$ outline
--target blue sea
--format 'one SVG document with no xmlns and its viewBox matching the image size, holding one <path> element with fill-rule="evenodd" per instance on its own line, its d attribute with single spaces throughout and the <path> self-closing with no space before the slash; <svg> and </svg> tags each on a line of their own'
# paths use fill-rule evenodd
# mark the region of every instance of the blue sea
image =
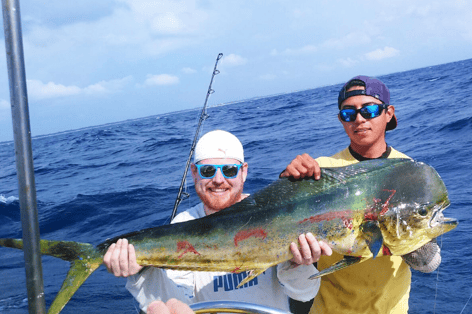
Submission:
<svg viewBox="0 0 472 314">
<path fill-rule="evenodd" d="M 168 223 L 182 177 L 201 109 L 176 112 L 32 138 L 41 238 L 68 240 L 98 244 L 106 239 L 136 230 Z M 457 218 L 460 222 L 457 228 L 438 239 L 442 249 L 442 263 L 438 271 L 428 274 L 413 271 L 409 313 L 472 313 L 472 266 L 472 186 L 471 182 L 472 130 L 472 59 L 463 61 L 380 76 L 391 90 L 391 103 L 395 105 L 398 128 L 386 134 L 388 144 L 414 158 L 432 165 L 442 177 L 450 194 L 451 205 L 445 212 L 445 216 Z M 203 133 L 217 128 L 233 132 L 243 143 L 249 168 L 249 175 L 245 187 L 246 192 L 252 193 L 277 179 L 278 175 L 296 155 L 306 152 L 315 157 L 331 155 L 348 146 L 349 142 L 337 117 L 337 97 L 341 84 L 280 95 L 261 97 L 224 105 L 213 106 L 208 111 L 209 117 L 203 125 Z M 124 287 L 126 279 L 113 277 L 102 266 L 83 285 L 61 313 L 137 313 L 137 304 Z M 1 142 L 0 147 L 0 238 L 18 238 L 22 237 L 13 142 Z M 0 313 L 24 313 L 28 310 L 25 282 L 23 251 L 0 247 Z M 52 302 L 68 271 L 68 263 L 48 256 L 42 258 L 45 291 L 47 307 Z M 186 188 L 191 197 L 180 204 L 179 212 L 199 202 L 189 178 Z"/>
</svg>

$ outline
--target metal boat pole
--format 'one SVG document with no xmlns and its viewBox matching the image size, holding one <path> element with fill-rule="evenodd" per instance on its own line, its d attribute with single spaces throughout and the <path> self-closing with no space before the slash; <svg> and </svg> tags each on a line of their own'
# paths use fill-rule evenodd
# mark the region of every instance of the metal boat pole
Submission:
<svg viewBox="0 0 472 314">
<path fill-rule="evenodd" d="M 29 313 L 46 314 L 45 306 L 43 282 L 39 239 L 39 227 L 37 213 L 37 206 L 31 140 L 31 136 L 28 107 L 22 38 L 20 14 L 19 0 L 2 0 L 5 39 L 6 55 L 9 78 L 10 94 L 17 172 L 19 188 L 19 194 L 22 226 L 26 277 Z"/>
</svg>

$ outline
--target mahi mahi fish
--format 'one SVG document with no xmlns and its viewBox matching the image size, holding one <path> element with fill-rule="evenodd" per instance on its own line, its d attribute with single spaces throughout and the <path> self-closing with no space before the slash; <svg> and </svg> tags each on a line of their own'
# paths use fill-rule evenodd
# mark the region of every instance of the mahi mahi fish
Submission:
<svg viewBox="0 0 472 314">
<path fill-rule="evenodd" d="M 249 275 L 239 283 L 239 287 L 269 268 L 292 258 L 289 246 L 291 242 L 296 242 L 300 234 L 310 232 L 319 240 L 325 241 L 334 251 L 345 256 L 343 260 L 317 274 L 318 277 L 375 257 L 380 253 L 402 256 L 416 250 L 433 239 L 455 228 L 458 220 L 443 217 L 443 211 L 450 203 L 445 185 L 436 171 L 427 164 L 406 159 L 383 159 L 357 163 L 346 167 L 332 168 L 323 168 L 320 181 L 280 179 L 231 207 L 200 219 L 133 232 L 106 241 L 95 247 L 91 244 L 62 241 L 40 240 L 41 254 L 54 256 L 70 262 L 71 268 L 48 313 L 59 313 L 83 282 L 102 264 L 104 255 L 109 246 L 124 237 L 135 246 L 138 264 L 178 270 L 241 272 L 249 271 Z M 22 249 L 22 239 L 0 239 L 0 246 Z"/>
</svg>

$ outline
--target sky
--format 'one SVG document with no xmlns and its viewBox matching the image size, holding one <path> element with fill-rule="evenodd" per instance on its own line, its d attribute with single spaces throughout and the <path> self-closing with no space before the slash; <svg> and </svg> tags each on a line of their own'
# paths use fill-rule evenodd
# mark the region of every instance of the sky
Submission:
<svg viewBox="0 0 472 314">
<path fill-rule="evenodd" d="M 57 0 L 20 0 L 20 7 L 31 132 L 35 136 L 138 118 L 203 106 L 217 54 L 223 53 L 213 85 L 215 92 L 209 99 L 210 106 L 224 103 L 342 83 L 358 74 L 377 76 L 472 58 L 472 1 L 440 0 L 343 1 L 329 0 L 88 0 L 73 1 Z M 4 38 L 0 43 L 0 141 L 13 141 L 8 74 Z"/>
</svg>

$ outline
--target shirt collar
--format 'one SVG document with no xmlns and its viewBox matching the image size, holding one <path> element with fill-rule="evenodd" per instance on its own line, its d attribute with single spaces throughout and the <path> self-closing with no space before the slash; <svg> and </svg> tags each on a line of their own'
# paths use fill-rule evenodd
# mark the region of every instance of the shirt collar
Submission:
<svg viewBox="0 0 472 314">
<path fill-rule="evenodd" d="M 388 158 L 391 152 L 391 147 L 387 145 L 386 151 L 379 157 L 375 158 L 368 158 L 361 155 L 356 152 L 349 146 L 349 150 L 351 154 L 355 159 L 359 161 L 363 161 L 375 159 L 384 159 Z"/>
</svg>

